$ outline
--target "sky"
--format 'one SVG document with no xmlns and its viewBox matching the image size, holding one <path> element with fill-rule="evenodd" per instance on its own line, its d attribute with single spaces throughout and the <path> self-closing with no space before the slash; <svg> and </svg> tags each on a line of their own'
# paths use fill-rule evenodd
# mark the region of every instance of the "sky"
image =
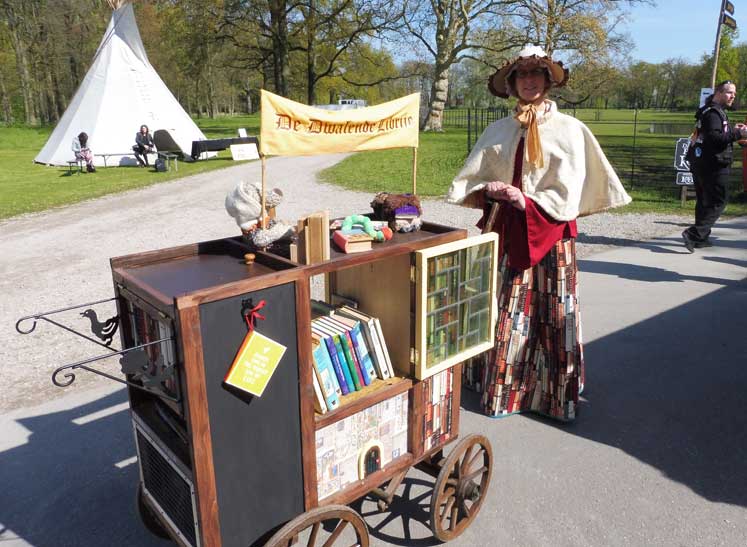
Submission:
<svg viewBox="0 0 747 547">
<path fill-rule="evenodd" d="M 627 32 L 636 44 L 630 55 L 634 61 L 644 61 L 652 63 L 660 63 L 672 58 L 683 58 L 687 61 L 694 63 L 699 61 L 703 53 L 712 53 L 715 42 L 719 9 L 721 5 L 721 0 L 656 0 L 657 7 L 635 6 L 630 10 L 629 20 L 625 26 Z M 747 2 L 731 1 L 735 7 L 734 14 L 741 36 L 747 36 Z M 738 37 L 737 43 L 746 39 Z"/>
</svg>

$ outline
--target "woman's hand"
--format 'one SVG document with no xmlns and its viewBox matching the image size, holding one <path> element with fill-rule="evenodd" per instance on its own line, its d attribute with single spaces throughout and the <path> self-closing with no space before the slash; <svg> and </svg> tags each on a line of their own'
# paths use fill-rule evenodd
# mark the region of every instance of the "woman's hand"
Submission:
<svg viewBox="0 0 747 547">
<path fill-rule="evenodd" d="M 492 181 L 485 186 L 485 192 L 487 197 L 495 200 L 506 201 L 519 210 L 524 211 L 526 207 L 525 197 L 519 189 L 511 185 L 498 181 Z"/>
</svg>

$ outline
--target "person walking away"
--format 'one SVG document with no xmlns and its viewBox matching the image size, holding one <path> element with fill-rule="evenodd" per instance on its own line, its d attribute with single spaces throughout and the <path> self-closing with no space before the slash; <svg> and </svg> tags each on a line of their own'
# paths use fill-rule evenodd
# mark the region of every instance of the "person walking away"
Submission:
<svg viewBox="0 0 747 547">
<path fill-rule="evenodd" d="M 91 173 L 96 171 L 96 170 L 93 164 L 93 156 L 92 152 L 88 146 L 88 136 L 86 132 L 82 132 L 73 139 L 72 148 L 76 160 L 85 162 L 86 166 L 87 172 Z"/>
<path fill-rule="evenodd" d="M 133 147 L 138 164 L 139 167 L 144 167 L 149 165 L 148 154 L 153 152 L 155 148 L 155 145 L 147 125 L 141 125 L 141 126 L 135 137 L 136 143 Z"/>
<path fill-rule="evenodd" d="M 473 148 L 463 168 L 452 182 L 447 198 L 449 202 L 483 209 L 484 214 L 477 227 L 483 227 L 494 202 L 501 204 L 491 230 L 500 234 L 498 266 L 501 279 L 495 340 L 480 382 L 482 408 L 486 414 L 497 417 L 523 411 L 531 411 L 563 421 L 573 420 L 578 412 L 578 399 L 584 383 L 584 366 L 580 319 L 575 241 L 577 234 L 576 217 L 628 204 L 631 200 L 589 129 L 579 121 L 558 111 L 555 103 L 547 98 L 550 88 L 566 85 L 569 71 L 559 62 L 554 61 L 539 47 L 528 45 L 489 78 L 488 85 L 490 92 L 502 98 L 518 97 L 514 114 L 488 126 Z"/>
<path fill-rule="evenodd" d="M 716 86 L 714 94 L 707 98 L 704 105 L 695 114 L 696 123 L 694 137 L 687 154 L 694 180 L 696 193 L 695 223 L 681 233 L 686 249 L 692 254 L 696 248 L 710 247 L 712 245 L 709 237 L 713 226 L 725 209 L 728 198 L 728 182 L 733 155 L 733 142 L 747 137 L 747 126 L 741 123 L 731 128 L 726 111 L 734 102 L 736 95 L 736 85 L 730 81 L 724 81 Z"/>
</svg>

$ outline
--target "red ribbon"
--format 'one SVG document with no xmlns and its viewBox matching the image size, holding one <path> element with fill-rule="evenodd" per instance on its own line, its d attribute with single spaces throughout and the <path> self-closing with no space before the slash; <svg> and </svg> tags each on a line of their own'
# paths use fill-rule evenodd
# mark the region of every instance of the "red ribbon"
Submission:
<svg viewBox="0 0 747 547">
<path fill-rule="evenodd" d="M 259 313 L 259 310 L 263 308 L 266 304 L 266 300 L 261 300 L 255 307 L 243 313 L 246 321 L 248 329 L 250 333 L 254 330 L 255 326 L 255 322 L 257 319 L 264 320 L 266 317 Z"/>
</svg>

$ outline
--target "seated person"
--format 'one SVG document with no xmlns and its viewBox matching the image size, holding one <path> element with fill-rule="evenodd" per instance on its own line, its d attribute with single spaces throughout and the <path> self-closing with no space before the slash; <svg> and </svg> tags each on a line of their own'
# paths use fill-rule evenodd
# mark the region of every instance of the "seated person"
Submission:
<svg viewBox="0 0 747 547">
<path fill-rule="evenodd" d="M 88 136 L 85 132 L 81 132 L 78 136 L 73 139 L 72 148 L 76 160 L 86 162 L 86 167 L 88 172 L 96 172 L 95 168 L 93 164 L 93 156 L 92 152 L 88 146 Z"/>
<path fill-rule="evenodd" d="M 139 167 L 149 166 L 147 154 L 154 152 L 155 148 L 154 142 L 147 125 L 142 125 L 136 135 L 136 143 L 133 147 L 138 164 Z"/>
</svg>

